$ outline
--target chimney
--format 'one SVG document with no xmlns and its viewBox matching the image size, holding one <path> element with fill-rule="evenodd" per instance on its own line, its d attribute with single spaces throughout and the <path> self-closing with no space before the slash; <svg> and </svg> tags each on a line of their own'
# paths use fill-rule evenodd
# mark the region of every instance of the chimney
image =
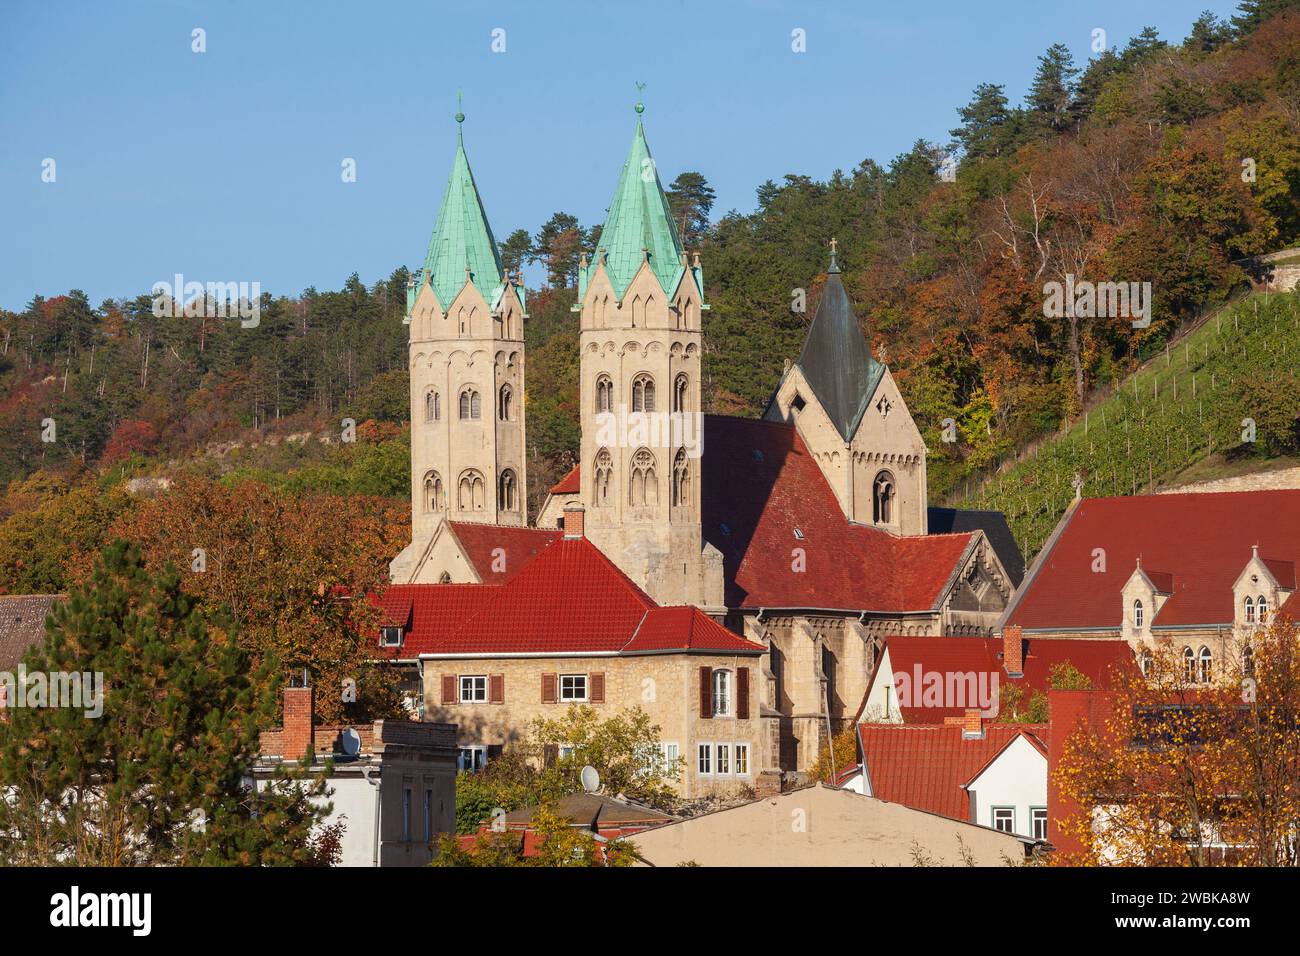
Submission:
<svg viewBox="0 0 1300 956">
<path fill-rule="evenodd" d="M 574 502 L 564 507 L 562 524 L 565 540 L 580 539 L 584 537 L 585 507 L 579 502 Z"/>
<path fill-rule="evenodd" d="M 980 709 L 965 709 L 962 725 L 962 739 L 979 739 L 984 737 L 982 716 Z"/>
<path fill-rule="evenodd" d="M 1008 677 L 1019 678 L 1023 676 L 1023 653 L 1022 630 L 1021 626 L 1009 626 L 1004 626 L 1002 633 L 1003 641 L 1003 664 Z"/>
<path fill-rule="evenodd" d="M 299 760 L 313 744 L 314 689 L 310 686 L 294 687 L 290 686 L 284 689 L 283 706 L 283 729 L 281 751 L 281 756 L 286 759 Z"/>
</svg>

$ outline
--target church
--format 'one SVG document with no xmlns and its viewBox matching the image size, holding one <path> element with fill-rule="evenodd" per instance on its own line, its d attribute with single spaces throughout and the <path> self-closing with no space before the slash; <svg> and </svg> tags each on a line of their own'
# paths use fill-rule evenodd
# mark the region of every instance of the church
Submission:
<svg viewBox="0 0 1300 956">
<path fill-rule="evenodd" d="M 1018 584 L 1024 564 L 1001 514 L 929 508 L 924 441 L 887 366 L 876 359 L 843 283 L 834 240 L 828 252 L 826 281 L 800 353 L 786 368 L 757 420 L 704 413 L 701 388 L 707 296 L 702 257 L 684 248 L 655 168 L 638 103 L 632 138 L 595 251 L 580 264 L 576 317 L 580 330 L 581 447 L 578 466 L 555 486 L 532 523 L 525 504 L 525 293 L 521 277 L 505 273 L 461 134 L 425 261 L 408 285 L 412 541 L 391 563 L 382 642 L 390 659 L 419 669 L 425 718 L 460 723 L 463 765 L 474 766 L 524 733 L 538 706 L 568 701 L 646 708 L 672 728 L 671 754 L 686 767 L 683 791 L 700 794 L 721 781 L 746 786 L 811 767 L 829 736 L 850 725 L 861 706 L 887 636 L 992 636 Z M 521 684 L 528 699 L 514 709 L 506 699 Z"/>
</svg>

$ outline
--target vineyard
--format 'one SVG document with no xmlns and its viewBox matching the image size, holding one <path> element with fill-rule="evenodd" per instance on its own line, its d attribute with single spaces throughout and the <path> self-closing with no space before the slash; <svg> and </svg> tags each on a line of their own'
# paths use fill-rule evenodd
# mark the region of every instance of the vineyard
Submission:
<svg viewBox="0 0 1300 956">
<path fill-rule="evenodd" d="M 1300 294 L 1254 294 L 1218 311 L 1131 375 L 1110 395 L 1057 435 L 1045 441 L 951 502 L 958 507 L 1003 510 L 1027 560 L 1037 553 L 1076 494 L 1076 484 L 1085 498 L 1146 493 L 1160 488 L 1193 463 L 1209 454 L 1272 456 L 1280 454 L 1295 441 L 1296 419 L 1300 409 Z"/>
</svg>

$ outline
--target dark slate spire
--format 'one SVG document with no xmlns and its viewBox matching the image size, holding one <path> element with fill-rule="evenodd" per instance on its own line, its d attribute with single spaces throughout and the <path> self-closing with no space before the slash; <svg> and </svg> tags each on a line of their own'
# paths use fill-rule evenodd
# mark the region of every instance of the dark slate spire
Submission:
<svg viewBox="0 0 1300 956">
<path fill-rule="evenodd" d="M 830 419 L 846 442 L 850 440 L 884 371 L 884 366 L 871 357 L 868 343 L 862 332 L 840 277 L 835 240 L 832 240 L 828 278 L 797 364 Z"/>
</svg>

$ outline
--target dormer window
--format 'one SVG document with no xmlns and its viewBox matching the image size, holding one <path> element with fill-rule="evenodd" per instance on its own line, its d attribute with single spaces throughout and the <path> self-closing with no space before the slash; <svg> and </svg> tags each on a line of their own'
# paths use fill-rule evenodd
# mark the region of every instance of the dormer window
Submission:
<svg viewBox="0 0 1300 956">
<path fill-rule="evenodd" d="M 1250 624 L 1255 623 L 1255 606 L 1252 598 L 1248 596 L 1244 601 L 1245 623 Z"/>
<path fill-rule="evenodd" d="M 1133 626 L 1137 629 L 1142 629 L 1144 621 L 1144 609 L 1141 600 L 1135 600 L 1133 604 Z"/>
<path fill-rule="evenodd" d="M 380 632 L 380 646 L 385 647 L 398 647 L 402 646 L 403 640 L 403 628 L 400 626 L 382 626 Z"/>
</svg>

